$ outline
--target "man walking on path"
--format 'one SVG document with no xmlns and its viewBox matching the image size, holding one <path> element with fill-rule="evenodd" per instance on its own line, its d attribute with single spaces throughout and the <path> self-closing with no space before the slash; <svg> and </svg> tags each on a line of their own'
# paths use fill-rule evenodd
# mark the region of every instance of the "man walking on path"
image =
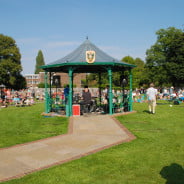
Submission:
<svg viewBox="0 0 184 184">
<path fill-rule="evenodd" d="M 154 88 L 154 84 L 152 82 L 150 85 L 150 88 L 147 89 L 147 94 L 146 92 L 148 99 L 148 104 L 149 112 L 155 114 L 156 102 L 157 89 Z"/>
</svg>

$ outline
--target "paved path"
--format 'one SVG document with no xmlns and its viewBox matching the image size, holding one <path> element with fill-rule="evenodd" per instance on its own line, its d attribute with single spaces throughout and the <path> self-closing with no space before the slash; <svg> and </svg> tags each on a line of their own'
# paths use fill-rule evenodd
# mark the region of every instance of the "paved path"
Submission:
<svg viewBox="0 0 184 184">
<path fill-rule="evenodd" d="M 15 178 L 21 177 L 32 172 L 36 171 L 73 160 L 89 154 L 93 153 L 120 143 L 129 141 L 135 138 L 130 132 L 119 123 L 111 116 L 107 115 L 89 116 L 72 117 L 70 120 L 70 129 L 68 134 L 54 137 L 33 142 L 2 149 L 0 149 L 0 182 L 8 180 Z"/>
</svg>

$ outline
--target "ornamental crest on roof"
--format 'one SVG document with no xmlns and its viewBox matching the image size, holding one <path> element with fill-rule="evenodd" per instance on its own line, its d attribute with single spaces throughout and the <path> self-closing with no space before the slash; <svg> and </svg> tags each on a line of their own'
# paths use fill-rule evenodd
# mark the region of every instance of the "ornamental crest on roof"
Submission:
<svg viewBox="0 0 184 184">
<path fill-rule="evenodd" d="M 86 51 L 86 61 L 89 63 L 94 63 L 95 59 L 95 55 L 96 55 L 95 51 Z"/>
</svg>

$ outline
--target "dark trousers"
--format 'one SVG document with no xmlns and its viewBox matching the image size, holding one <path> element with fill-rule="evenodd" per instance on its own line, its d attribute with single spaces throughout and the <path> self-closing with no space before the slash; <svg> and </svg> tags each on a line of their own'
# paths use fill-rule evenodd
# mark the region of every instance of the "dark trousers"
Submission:
<svg viewBox="0 0 184 184">
<path fill-rule="evenodd" d="M 89 103 L 84 101 L 81 101 L 80 104 L 81 113 L 89 112 L 90 105 L 90 101 Z"/>
</svg>

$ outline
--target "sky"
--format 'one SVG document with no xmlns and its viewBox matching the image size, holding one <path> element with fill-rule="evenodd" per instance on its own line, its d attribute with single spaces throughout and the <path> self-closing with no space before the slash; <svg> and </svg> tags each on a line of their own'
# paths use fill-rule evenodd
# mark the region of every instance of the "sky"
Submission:
<svg viewBox="0 0 184 184">
<path fill-rule="evenodd" d="M 43 52 L 45 63 L 47 64 L 64 57 L 75 49 L 86 40 L 87 35 L 91 42 L 111 56 L 118 59 L 121 59 L 126 56 L 130 56 L 134 58 L 138 57 L 145 61 L 146 51 L 148 49 L 156 42 L 157 38 L 156 31 L 170 27 L 175 27 L 179 29 L 184 29 L 184 0 L 0 0 L 0 34 L 12 37 L 15 41 L 20 50 L 21 56 L 21 62 L 23 69 L 22 75 L 34 73 L 37 55 L 39 50 Z"/>
</svg>

